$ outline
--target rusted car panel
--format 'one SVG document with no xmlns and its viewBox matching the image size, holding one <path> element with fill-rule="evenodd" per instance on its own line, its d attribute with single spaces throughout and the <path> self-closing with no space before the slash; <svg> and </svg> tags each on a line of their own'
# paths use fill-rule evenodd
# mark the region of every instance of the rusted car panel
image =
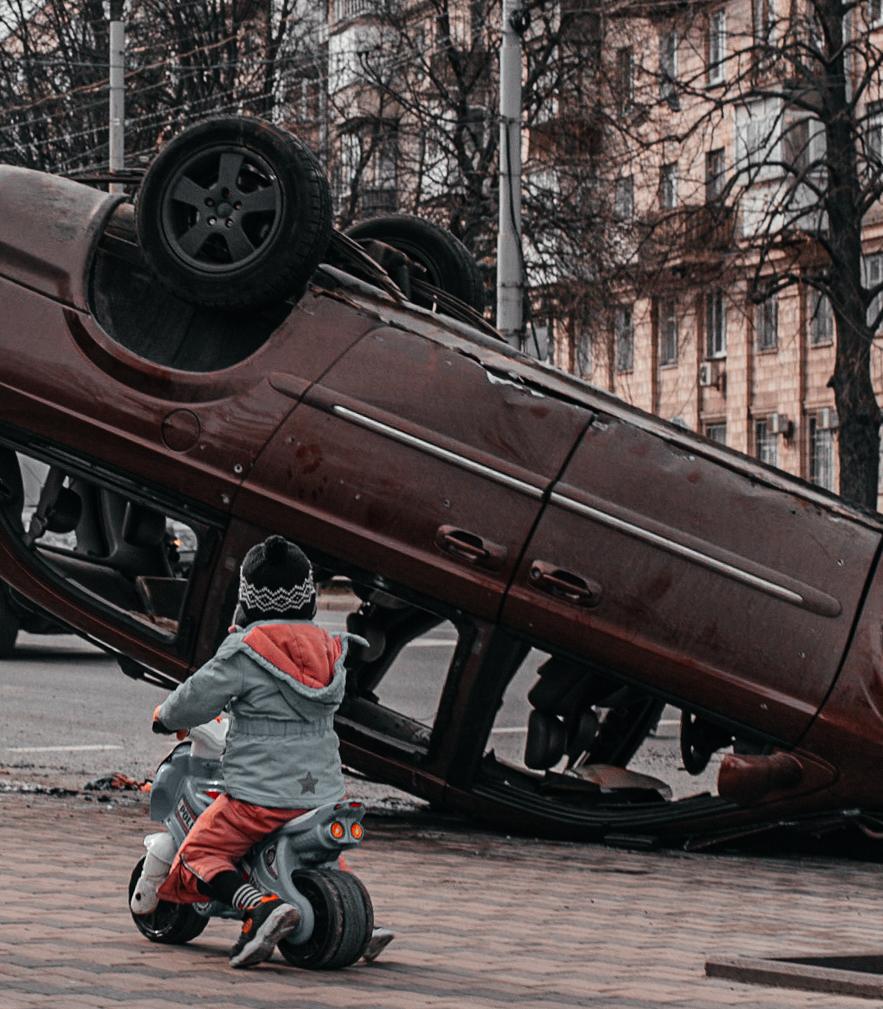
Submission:
<svg viewBox="0 0 883 1009">
<path fill-rule="evenodd" d="M 611 396 L 511 351 L 481 326 L 410 302 L 384 272 L 336 235 L 323 262 L 287 303 L 263 305 L 248 314 L 190 303 L 161 287 L 139 244 L 131 206 L 65 179 L 0 167 L 0 573 L 12 606 L 49 615 L 118 654 L 126 671 L 171 685 L 211 655 L 233 611 L 239 561 L 256 539 L 278 531 L 305 545 L 323 578 L 345 583 L 357 597 L 348 622 L 369 640 L 369 648 L 353 655 L 338 730 L 348 765 L 442 805 L 507 828 L 569 837 L 681 840 L 853 808 L 870 823 L 883 808 L 883 788 L 874 777 L 883 753 L 880 619 L 880 518 L 632 408 Z M 682 748 L 691 771 L 724 749 L 717 794 L 675 800 L 628 769 L 667 701 L 683 711 Z M 447 620 L 457 642 L 437 685 L 436 711 L 428 721 L 384 705 L 384 683 L 408 662 L 407 645 Z M 525 722 L 524 754 L 500 753 L 492 732 L 504 707 Z"/>
<path fill-rule="evenodd" d="M 859 521 L 848 522 L 736 472 L 622 422 L 598 414 L 556 485 L 526 552 L 503 612 L 503 623 L 515 627 L 541 626 L 543 638 L 575 653 L 590 634 L 596 660 L 678 698 L 683 705 L 696 705 L 697 679 L 708 704 L 731 719 L 793 746 L 831 689 L 880 540 L 879 531 Z"/>
<path fill-rule="evenodd" d="M 281 427 L 243 489 L 239 514 L 257 522 L 276 504 L 271 525 L 294 536 L 306 529 L 314 542 L 336 542 L 339 557 L 485 619 L 495 619 L 529 532 L 540 514 L 543 497 L 590 417 L 586 410 L 554 400 L 543 402 L 510 386 L 493 387 L 478 362 L 429 338 L 389 326 L 372 329 L 313 386 Z M 297 514 L 290 511 L 290 499 L 298 501 Z M 401 375 L 401 381 L 386 381 L 390 375 Z"/>
<path fill-rule="evenodd" d="M 102 235 L 108 218 L 122 198 L 106 194 L 84 186 L 71 187 L 66 181 L 46 175 L 36 185 L 33 173 L 25 169 L 0 165 L 0 203 L 4 217 L 3 269 L 5 277 L 67 305 L 80 309 L 87 307 L 87 280 L 93 249 Z"/>
</svg>

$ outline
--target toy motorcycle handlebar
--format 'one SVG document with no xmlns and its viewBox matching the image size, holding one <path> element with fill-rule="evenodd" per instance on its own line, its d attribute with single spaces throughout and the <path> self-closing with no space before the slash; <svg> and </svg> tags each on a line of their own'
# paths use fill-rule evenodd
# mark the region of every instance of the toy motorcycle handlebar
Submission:
<svg viewBox="0 0 883 1009">
<path fill-rule="evenodd" d="M 174 735 L 180 740 L 187 738 L 190 731 L 186 729 L 176 730 L 168 728 L 159 717 L 160 704 L 154 709 L 151 729 L 154 734 L 167 735 Z"/>
</svg>

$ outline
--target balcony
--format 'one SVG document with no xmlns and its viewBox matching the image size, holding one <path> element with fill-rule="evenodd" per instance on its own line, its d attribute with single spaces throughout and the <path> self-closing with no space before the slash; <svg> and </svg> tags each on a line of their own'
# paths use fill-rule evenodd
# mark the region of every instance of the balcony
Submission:
<svg viewBox="0 0 883 1009">
<path fill-rule="evenodd" d="M 737 239 L 736 223 L 737 217 L 734 208 L 721 204 L 708 204 L 681 207 L 666 211 L 660 211 L 643 219 L 639 226 L 642 233 L 638 254 L 641 264 L 649 269 L 667 266 L 712 264 L 720 260 L 724 254 L 735 246 Z"/>
<path fill-rule="evenodd" d="M 367 217 L 390 213 L 394 213 L 397 209 L 398 199 L 398 193 L 396 188 L 367 188 L 362 190 L 360 199 L 362 213 Z"/>
</svg>

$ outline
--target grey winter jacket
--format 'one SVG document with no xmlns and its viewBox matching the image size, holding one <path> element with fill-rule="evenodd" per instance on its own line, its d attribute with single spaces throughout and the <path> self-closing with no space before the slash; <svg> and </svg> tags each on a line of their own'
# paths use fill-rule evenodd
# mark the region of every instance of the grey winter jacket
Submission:
<svg viewBox="0 0 883 1009">
<path fill-rule="evenodd" d="M 226 708 L 230 710 L 230 723 L 223 760 L 225 787 L 231 797 L 258 805 L 281 808 L 313 808 L 344 796 L 344 784 L 333 717 L 344 695 L 347 635 L 333 636 L 310 621 L 258 621 L 229 634 L 213 658 L 176 689 L 159 708 L 159 718 L 168 729 L 184 729 L 208 722 Z"/>
</svg>

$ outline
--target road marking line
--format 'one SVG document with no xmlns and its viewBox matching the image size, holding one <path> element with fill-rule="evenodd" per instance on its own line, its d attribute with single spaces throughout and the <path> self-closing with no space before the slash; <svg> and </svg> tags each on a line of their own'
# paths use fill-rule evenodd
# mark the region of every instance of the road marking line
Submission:
<svg viewBox="0 0 883 1009">
<path fill-rule="evenodd" d="M 122 745 L 77 745 L 73 746 L 50 746 L 28 747 L 0 747 L 0 751 L 4 752 L 21 753 L 54 752 L 91 751 L 116 750 L 125 749 Z"/>
<path fill-rule="evenodd" d="M 493 728 L 491 731 L 492 734 L 517 734 L 526 733 L 527 731 L 526 727 L 502 727 L 498 728 Z"/>
</svg>

